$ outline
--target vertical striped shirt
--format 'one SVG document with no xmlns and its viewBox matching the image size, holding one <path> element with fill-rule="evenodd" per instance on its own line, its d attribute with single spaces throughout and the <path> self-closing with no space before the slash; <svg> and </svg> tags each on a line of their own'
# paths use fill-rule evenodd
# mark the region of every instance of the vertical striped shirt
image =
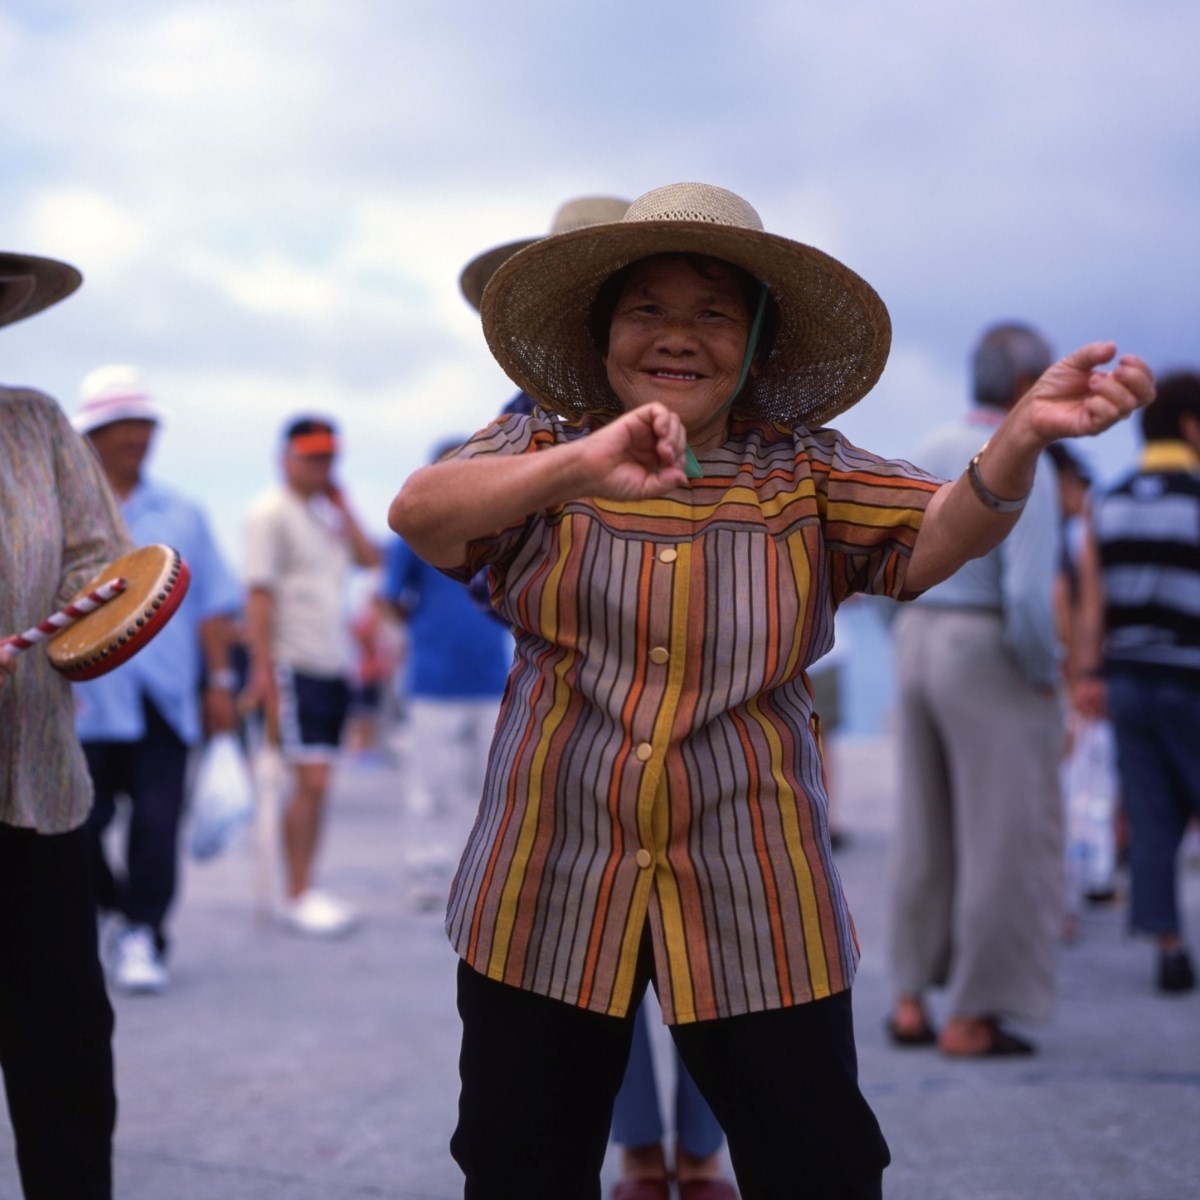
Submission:
<svg viewBox="0 0 1200 1200">
<path fill-rule="evenodd" d="M 1093 516 L 1099 550 L 1105 599 L 1105 660 L 1107 667 L 1200 679 L 1200 459 L 1185 443 L 1160 441 L 1146 445 L 1138 470 L 1102 498 Z"/>
<path fill-rule="evenodd" d="M 735 418 L 725 446 L 701 458 L 705 476 L 654 501 L 579 500 L 545 511 L 470 545 L 459 579 L 488 566 L 494 608 L 515 628 L 516 652 L 493 742 L 481 807 L 452 888 L 447 927 L 453 946 L 472 967 L 494 979 L 601 1013 L 624 1016 L 629 1006 L 639 945 L 648 923 L 664 1016 L 680 1023 L 788 1006 L 848 988 L 859 956 L 855 935 L 832 857 L 807 666 L 831 647 L 835 607 L 858 590 L 898 597 L 924 510 L 940 482 L 905 463 L 885 461 L 857 449 L 832 430 L 806 431 Z M 586 434 L 589 426 L 565 424 L 536 413 L 499 419 L 470 440 L 457 456 L 533 453 Z"/>
<path fill-rule="evenodd" d="M 0 504 L 5 528 L 0 543 L 0 634 L 15 634 L 33 626 L 68 601 L 98 570 L 128 547 L 127 535 L 94 453 L 71 426 L 54 401 L 37 391 L 0 388 Z M 91 805 L 92 787 L 75 731 L 70 684 L 51 668 L 43 646 L 35 646 L 23 654 L 15 672 L 0 687 L 0 823 L 49 833 L 61 833 L 82 824 Z"/>
</svg>

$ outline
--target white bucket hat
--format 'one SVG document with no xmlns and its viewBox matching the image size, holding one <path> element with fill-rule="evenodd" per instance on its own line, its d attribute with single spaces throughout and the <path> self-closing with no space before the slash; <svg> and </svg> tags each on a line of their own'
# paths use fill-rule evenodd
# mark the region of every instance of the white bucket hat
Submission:
<svg viewBox="0 0 1200 1200">
<path fill-rule="evenodd" d="M 101 367 L 89 372 L 82 382 L 80 406 L 71 422 L 79 433 L 84 434 L 121 420 L 145 420 L 160 424 L 166 414 L 152 399 L 144 384 L 141 374 L 135 367 L 123 364 L 115 364 Z"/>
<path fill-rule="evenodd" d="M 670 253 L 703 255 L 735 264 L 767 288 L 774 326 L 770 347 L 733 404 L 733 412 L 789 425 L 821 425 L 865 396 L 883 371 L 890 347 L 892 324 L 882 300 L 866 281 L 836 259 L 813 247 L 764 231 L 759 215 L 746 201 L 725 189 L 702 183 L 680 183 L 656 189 L 634 201 L 620 220 L 541 239 L 515 254 L 498 268 L 486 288 L 481 307 L 483 330 L 494 357 L 512 380 L 544 407 L 574 417 L 589 412 L 621 411 L 592 332 L 592 306 L 602 285 L 620 269 L 643 258 Z"/>
</svg>

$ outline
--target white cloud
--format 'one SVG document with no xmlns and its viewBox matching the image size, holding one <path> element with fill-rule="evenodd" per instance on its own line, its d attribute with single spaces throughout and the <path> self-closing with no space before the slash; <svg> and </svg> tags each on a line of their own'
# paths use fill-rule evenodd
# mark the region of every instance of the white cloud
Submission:
<svg viewBox="0 0 1200 1200">
<path fill-rule="evenodd" d="M 28 236 L 35 246 L 48 248 L 47 253 L 116 275 L 128 273 L 152 242 L 151 231 L 137 213 L 97 192 L 78 188 L 66 188 L 34 193 L 29 199 L 26 223 Z"/>
</svg>

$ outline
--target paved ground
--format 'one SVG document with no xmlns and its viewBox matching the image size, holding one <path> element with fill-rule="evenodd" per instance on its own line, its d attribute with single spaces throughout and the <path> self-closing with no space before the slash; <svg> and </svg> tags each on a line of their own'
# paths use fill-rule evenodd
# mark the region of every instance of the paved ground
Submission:
<svg viewBox="0 0 1200 1200">
<path fill-rule="evenodd" d="M 445 1149 L 454 1122 L 457 1028 L 453 997 L 454 960 L 436 917 L 407 914 L 399 862 L 404 827 L 397 770 L 341 772 L 326 857 L 326 882 L 365 908 L 369 920 L 357 936 L 337 944 L 313 944 L 286 935 L 254 919 L 254 844 L 248 839 L 215 863 L 190 866 L 178 915 L 174 987 L 162 998 L 116 998 L 120 1114 L 115 1167 L 119 1200 L 335 1200 L 360 1197 L 442 1200 L 461 1195 L 459 1176 Z M 1188 1200 L 1200 1196 L 1200 995 L 1164 999 L 1151 990 L 1152 950 L 1123 936 L 1119 908 L 1087 912 L 1080 941 L 1062 952 L 1062 1005 L 1054 1023 L 1035 1032 L 1043 1053 L 1024 1062 L 947 1062 L 931 1051 L 895 1051 L 885 1044 L 881 1026 L 888 1005 L 882 943 L 893 772 L 886 740 L 843 745 L 839 755 L 843 821 L 853 837 L 840 859 L 865 952 L 855 995 L 863 1082 L 894 1151 L 884 1191 L 889 1200 Z M 18 1197 L 7 1127 L 0 1123 L 0 1200 Z M 1194 945 L 1200 929 L 1200 871 L 1192 867 L 1185 886 Z"/>
</svg>

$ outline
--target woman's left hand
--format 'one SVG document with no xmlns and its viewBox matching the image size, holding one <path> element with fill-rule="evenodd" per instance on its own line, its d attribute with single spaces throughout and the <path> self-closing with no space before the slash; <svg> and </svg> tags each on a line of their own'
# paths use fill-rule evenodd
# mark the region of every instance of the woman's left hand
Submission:
<svg viewBox="0 0 1200 1200">
<path fill-rule="evenodd" d="M 1117 348 L 1113 342 L 1094 342 L 1079 348 L 1047 369 L 1014 407 L 1012 416 L 1023 415 L 1032 434 L 1044 445 L 1059 439 L 1099 434 L 1152 401 L 1155 392 L 1152 372 L 1142 360 L 1132 355 L 1122 355 L 1110 371 L 1097 369 L 1112 360 Z"/>
</svg>

